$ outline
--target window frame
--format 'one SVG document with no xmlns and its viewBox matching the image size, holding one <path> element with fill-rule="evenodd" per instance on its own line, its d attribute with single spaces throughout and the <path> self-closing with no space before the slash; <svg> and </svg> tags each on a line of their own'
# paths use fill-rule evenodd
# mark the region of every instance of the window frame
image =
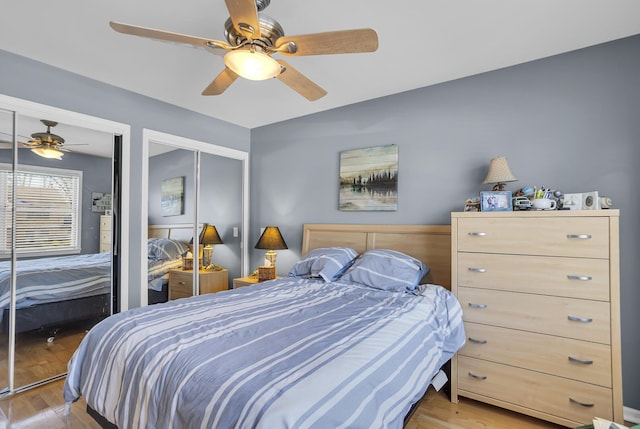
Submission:
<svg viewBox="0 0 640 429">
<path fill-rule="evenodd" d="M 65 179 L 71 177 L 77 179 L 77 185 L 75 199 L 75 208 L 71 208 L 72 214 L 72 223 L 75 218 L 75 225 L 71 226 L 71 232 L 70 237 L 72 244 L 64 247 L 52 246 L 48 248 L 43 246 L 33 250 L 28 250 L 17 248 L 15 250 L 17 257 L 34 257 L 67 255 L 80 254 L 82 250 L 82 230 L 83 172 L 79 170 L 75 170 L 51 167 L 28 165 L 19 164 L 14 172 L 11 164 L 4 163 L 0 163 L 0 172 L 4 173 L 0 179 L 0 195 L 2 195 L 3 201 L 8 201 L 8 193 L 10 190 L 11 182 L 5 178 L 12 174 L 31 174 L 64 177 Z M 0 258 L 10 257 L 12 249 L 9 246 L 10 240 L 6 240 L 6 234 L 2 234 L 0 238 Z M 6 223 L 12 219 L 6 212 L 14 210 L 14 207 L 5 207 L 0 215 L 0 227 L 4 230 L 11 228 L 11 224 Z"/>
</svg>

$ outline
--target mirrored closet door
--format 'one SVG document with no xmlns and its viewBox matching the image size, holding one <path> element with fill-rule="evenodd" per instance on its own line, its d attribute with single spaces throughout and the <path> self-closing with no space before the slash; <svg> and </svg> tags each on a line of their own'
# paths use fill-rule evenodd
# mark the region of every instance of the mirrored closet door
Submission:
<svg viewBox="0 0 640 429">
<path fill-rule="evenodd" d="M 112 245 L 114 233 L 112 222 L 113 150 L 115 135 L 57 121 L 55 114 L 42 118 L 0 110 L 0 189 L 2 208 L 0 215 L 0 349 L 0 394 L 14 392 L 63 376 L 66 372 L 68 362 L 87 330 L 112 313 Z"/>
<path fill-rule="evenodd" d="M 229 155 L 212 153 L 217 148 L 211 144 L 201 146 L 177 137 L 162 134 L 161 138 L 150 139 L 148 143 L 148 243 L 150 268 L 147 274 L 149 304 L 200 294 L 217 292 L 230 289 L 233 277 L 242 277 L 246 258 L 243 243 L 243 233 L 246 223 L 246 154 L 233 152 Z M 164 254 L 165 271 L 152 270 L 151 266 L 162 264 L 156 260 L 160 254 L 155 247 L 160 245 L 176 248 L 186 245 L 187 249 L 180 259 L 171 263 L 170 258 L 180 256 Z M 172 193 L 167 190 L 170 183 L 177 184 L 180 188 L 179 196 L 181 209 L 168 210 L 167 201 Z"/>
</svg>

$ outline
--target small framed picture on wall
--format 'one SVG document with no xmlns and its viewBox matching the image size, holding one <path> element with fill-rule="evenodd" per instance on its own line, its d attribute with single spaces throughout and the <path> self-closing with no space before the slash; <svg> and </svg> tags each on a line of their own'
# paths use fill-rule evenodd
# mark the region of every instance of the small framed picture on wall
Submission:
<svg viewBox="0 0 640 429">
<path fill-rule="evenodd" d="M 513 211 L 512 202 L 512 195 L 510 191 L 486 191 L 481 193 L 481 211 Z"/>
</svg>

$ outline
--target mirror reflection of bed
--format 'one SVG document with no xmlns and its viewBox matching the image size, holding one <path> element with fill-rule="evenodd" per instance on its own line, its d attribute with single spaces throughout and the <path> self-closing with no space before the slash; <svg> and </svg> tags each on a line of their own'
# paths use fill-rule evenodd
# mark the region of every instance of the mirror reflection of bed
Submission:
<svg viewBox="0 0 640 429">
<path fill-rule="evenodd" d="M 186 252 L 193 252 L 192 238 L 194 233 L 193 224 L 169 224 L 165 225 L 149 225 L 148 230 L 148 304 L 155 304 L 169 301 L 169 282 L 170 270 L 183 269 L 183 257 Z M 200 224 L 197 230 L 199 236 L 204 224 Z"/>
<path fill-rule="evenodd" d="M 40 119 L 17 114 L 17 171 L 15 175 L 16 231 L 12 236 L 10 215 L 1 217 L 4 230 L 0 240 L 0 391 L 8 387 L 9 371 L 8 365 L 11 286 L 13 282 L 11 257 L 12 239 L 16 241 L 15 303 L 15 356 L 14 387 L 19 388 L 64 374 L 69 359 L 87 330 L 111 313 L 112 291 L 111 217 L 106 204 L 111 193 L 114 135 L 60 123 L 50 130 L 64 137 L 71 152 L 64 152 L 60 160 L 41 157 L 20 143 L 29 141 L 31 133 L 45 131 Z M 13 159 L 12 138 L 13 128 L 6 112 L 0 118 L 0 185 L 7 196 L 7 201 L 11 201 L 13 175 L 11 171 Z M 102 205 L 95 204 L 99 194 Z"/>
</svg>

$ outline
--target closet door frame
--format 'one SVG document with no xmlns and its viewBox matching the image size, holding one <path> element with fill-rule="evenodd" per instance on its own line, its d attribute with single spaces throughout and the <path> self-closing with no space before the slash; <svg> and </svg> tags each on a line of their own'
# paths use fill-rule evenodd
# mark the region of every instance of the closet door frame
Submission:
<svg viewBox="0 0 640 429">
<path fill-rule="evenodd" d="M 37 118 L 53 117 L 59 122 L 74 126 L 86 128 L 111 134 L 119 136 L 122 140 L 121 157 L 119 161 L 121 166 L 121 177 L 120 236 L 121 250 L 119 255 L 120 265 L 120 273 L 128 273 L 129 267 L 129 209 L 130 157 L 130 137 L 131 133 L 129 125 L 108 120 L 72 111 L 0 94 L 0 109 L 13 112 L 14 134 L 19 122 L 19 116 L 27 116 Z M 14 377 L 15 365 L 15 292 L 12 291 L 9 334 L 8 377 L 7 396 L 40 384 L 40 382 L 16 389 Z M 128 296 L 129 280 L 128 275 L 121 275 L 119 279 L 120 289 L 118 295 L 120 312 L 129 309 Z M 12 258 L 12 285 L 16 282 L 15 269 L 16 257 L 13 251 Z M 14 152 L 14 165 L 17 156 Z M 110 308 L 113 314 L 114 308 Z M 41 380 L 45 382 L 50 380 Z"/>
<path fill-rule="evenodd" d="M 174 147 L 180 149 L 192 150 L 198 154 L 197 159 L 196 176 L 199 177 L 200 154 L 204 153 L 242 161 L 242 197 L 241 264 L 242 276 L 246 275 L 249 265 L 248 252 L 249 204 L 249 153 L 247 152 L 166 133 L 144 128 L 143 133 L 142 156 L 142 174 L 141 195 L 142 201 L 148 201 L 149 195 L 149 145 L 153 143 Z M 142 250 L 147 249 L 148 231 L 148 204 L 142 204 L 141 211 L 141 233 L 140 240 Z M 148 306 L 148 295 L 147 291 L 148 279 L 148 271 L 142 268 L 141 272 L 139 298 L 141 306 Z M 196 183 L 197 198 L 194 225 L 202 223 L 198 220 L 199 193 L 199 179 Z M 146 252 L 141 252 L 140 267 L 146 267 L 148 263 Z"/>
</svg>

